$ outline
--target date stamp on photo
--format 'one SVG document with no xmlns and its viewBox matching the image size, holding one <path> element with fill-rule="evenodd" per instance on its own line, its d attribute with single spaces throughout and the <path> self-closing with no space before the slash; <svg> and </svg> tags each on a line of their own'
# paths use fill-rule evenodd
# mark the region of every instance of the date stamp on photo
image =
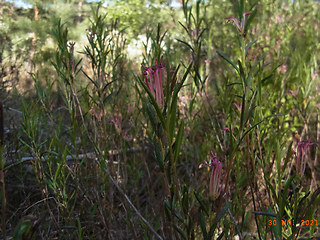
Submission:
<svg viewBox="0 0 320 240">
<path fill-rule="evenodd" d="M 268 226 L 275 226 L 279 223 L 283 226 L 297 226 L 295 227 L 304 226 L 318 226 L 318 220 L 297 220 L 293 219 L 291 220 L 281 220 L 281 222 L 277 220 L 268 220 Z"/>
</svg>

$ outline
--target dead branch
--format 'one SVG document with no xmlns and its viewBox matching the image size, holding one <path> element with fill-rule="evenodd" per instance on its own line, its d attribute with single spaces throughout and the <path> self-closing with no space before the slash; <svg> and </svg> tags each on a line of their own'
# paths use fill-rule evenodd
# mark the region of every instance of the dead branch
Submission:
<svg viewBox="0 0 320 240">
<path fill-rule="evenodd" d="M 89 159 L 96 160 L 98 157 L 96 153 L 94 152 L 88 152 L 90 153 L 77 154 L 67 155 L 66 157 L 66 161 L 72 162 L 75 160 Z M 11 159 L 8 159 L 5 164 L 5 167 L 12 167 L 19 164 L 32 162 L 36 160 L 36 157 L 32 156 L 28 156 L 26 157 L 22 157 L 19 161 L 15 161 Z M 142 147 L 138 148 L 132 147 L 133 148 L 129 148 L 124 152 L 132 153 L 140 152 L 149 150 L 148 149 L 148 147 Z M 113 150 L 109 150 L 108 152 L 108 156 L 110 157 L 121 154 L 125 151 L 121 149 L 115 149 Z M 43 157 L 42 156 L 41 161 L 48 161 L 49 157 Z M 119 164 L 119 162 L 117 161 L 113 161 L 113 164 Z M 106 153 L 102 152 L 103 156 Z M 106 160 L 107 162 L 110 160 Z"/>
</svg>

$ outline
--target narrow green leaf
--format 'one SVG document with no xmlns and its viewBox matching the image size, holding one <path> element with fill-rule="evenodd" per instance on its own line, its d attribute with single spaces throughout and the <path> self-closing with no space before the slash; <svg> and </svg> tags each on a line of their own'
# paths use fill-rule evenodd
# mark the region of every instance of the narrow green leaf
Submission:
<svg viewBox="0 0 320 240">
<path fill-rule="evenodd" d="M 232 65 L 235 70 L 239 73 L 239 69 L 233 61 L 222 53 L 217 50 L 217 52 L 216 50 L 217 54 L 230 64 Z"/>
<path fill-rule="evenodd" d="M 278 198 L 274 188 L 270 182 L 267 178 L 268 177 L 264 176 L 265 181 L 268 186 L 269 190 L 270 189 L 275 200 L 275 202 L 278 202 Z"/>
<path fill-rule="evenodd" d="M 197 201 L 199 202 L 201 209 L 205 212 L 207 216 L 209 216 L 209 212 L 207 207 L 201 198 L 198 194 L 199 193 L 194 192 L 194 196 L 195 196 Z"/>
<path fill-rule="evenodd" d="M 251 76 L 253 71 L 254 71 L 254 70 L 262 61 L 266 56 L 264 53 L 255 63 L 250 69 L 250 71 L 248 75 Z M 259 71 L 260 73 L 260 67 L 259 70 L 253 75 L 256 76 Z"/>
<path fill-rule="evenodd" d="M 287 165 L 291 158 L 293 154 L 292 149 L 293 142 L 291 142 L 288 147 L 288 149 L 284 163 L 283 168 L 282 166 L 282 171 L 283 173 L 286 169 Z"/>
<path fill-rule="evenodd" d="M 159 140 L 154 143 L 153 144 L 155 152 L 155 155 L 157 163 L 159 166 L 161 171 L 164 172 L 163 155 L 163 153 L 161 145 L 160 140 Z"/>
<path fill-rule="evenodd" d="M 231 202 L 226 203 L 225 205 L 219 213 L 218 217 L 217 218 L 217 224 L 219 222 L 226 213 L 226 212 L 230 206 L 231 204 Z"/>
<path fill-rule="evenodd" d="M 191 45 L 184 41 L 179 39 L 176 39 L 177 41 L 183 43 L 184 44 L 192 50 L 193 53 L 194 51 L 194 50 L 191 46 Z"/>
<path fill-rule="evenodd" d="M 223 231 L 219 236 L 217 239 L 217 240 L 221 240 L 224 235 L 225 232 Z"/>
<path fill-rule="evenodd" d="M 173 211 L 174 215 L 176 216 L 181 223 L 183 223 L 183 219 L 181 215 L 178 211 L 174 210 Z"/>
<path fill-rule="evenodd" d="M 174 155 L 174 160 L 176 163 L 179 154 L 182 141 L 184 132 L 184 122 L 182 119 L 181 122 L 178 132 L 177 137 L 175 143 L 176 143 L 176 147 Z"/>
<path fill-rule="evenodd" d="M 55 170 L 55 175 L 53 181 L 54 179 L 55 184 L 57 181 L 57 179 L 61 172 L 62 164 L 61 163 L 57 163 L 57 167 L 58 165 L 56 172 Z"/>
<path fill-rule="evenodd" d="M 33 148 L 21 138 L 19 138 L 19 141 L 28 148 L 31 149 Z"/>
<path fill-rule="evenodd" d="M 48 178 L 46 178 L 46 182 L 49 187 L 53 190 L 54 190 L 54 185 L 52 181 Z"/>
<path fill-rule="evenodd" d="M 244 126 L 245 122 L 244 121 L 244 115 L 246 110 L 245 107 L 246 98 L 245 97 L 245 92 L 241 98 L 242 98 L 241 110 L 240 123 L 240 129 L 242 130 Z"/>
<path fill-rule="evenodd" d="M 128 27 L 129 29 L 129 26 L 127 26 L 125 27 L 118 32 L 120 33 L 124 32 Z"/>
<path fill-rule="evenodd" d="M 160 39 L 159 43 L 163 43 L 162 42 L 165 36 L 168 31 L 169 30 L 166 30 Z M 160 59 L 159 58 L 159 60 L 160 60 Z"/>
<path fill-rule="evenodd" d="M 188 75 L 189 74 L 192 67 L 192 64 L 194 63 L 191 62 L 188 67 L 186 72 L 185 72 L 183 77 L 180 83 L 177 87 L 175 87 L 173 95 L 173 98 L 177 98 L 177 96 L 179 92 L 183 86 L 184 83 Z M 173 99 L 172 101 L 174 101 Z"/>
<path fill-rule="evenodd" d="M 247 53 L 250 48 L 253 44 L 257 42 L 257 40 L 255 40 L 253 41 L 248 44 L 247 45 L 245 48 L 245 56 L 247 56 Z"/>
<path fill-rule="evenodd" d="M 190 115 L 191 115 L 193 110 L 193 106 L 195 102 L 195 98 L 192 98 L 192 99 L 189 104 L 189 112 L 188 110 L 189 114 Z"/>
<path fill-rule="evenodd" d="M 252 114 L 253 111 L 255 107 L 254 105 L 254 101 L 257 94 L 257 90 L 255 90 L 252 96 L 248 107 L 246 112 L 247 112 L 246 116 L 245 117 L 245 122 L 244 120 L 245 124 L 249 119 Z"/>
<path fill-rule="evenodd" d="M 208 239 L 207 234 L 205 219 L 205 218 L 202 211 L 200 213 L 200 220 L 199 224 L 200 222 L 200 227 L 203 235 L 203 239 L 206 240 Z"/>
<path fill-rule="evenodd" d="M 241 82 L 233 82 L 235 83 L 231 83 L 226 85 L 227 87 L 235 85 L 241 85 L 243 83 Z"/>
<path fill-rule="evenodd" d="M 169 136 L 171 139 L 172 140 L 173 138 L 175 125 L 176 119 L 177 100 L 177 98 L 174 98 L 174 100 L 171 104 L 170 112 L 168 117 L 169 123 L 168 129 L 169 131 Z"/>
<path fill-rule="evenodd" d="M 189 195 L 188 188 L 185 184 L 183 187 L 182 205 L 182 207 L 184 214 L 188 214 L 189 208 Z"/>
<path fill-rule="evenodd" d="M 170 91 L 171 91 L 170 94 L 172 93 L 176 84 L 177 78 L 177 74 L 181 65 L 182 64 L 179 64 L 174 73 L 171 79 L 173 80 L 171 80 Z M 169 82 L 168 80 L 168 84 L 170 84 Z M 169 74 L 169 71 L 168 72 Z"/>
<path fill-rule="evenodd" d="M 189 34 L 189 32 L 187 28 L 179 21 L 178 21 L 181 26 L 183 27 L 187 34 Z"/>
<path fill-rule="evenodd" d="M 208 239 L 212 239 L 214 232 L 217 226 L 220 221 L 224 216 L 229 208 L 231 204 L 231 202 L 227 202 L 223 208 L 222 208 L 217 217 L 216 222 L 213 223 L 210 227 L 209 236 L 208 234 Z"/>
<path fill-rule="evenodd" d="M 188 239 L 186 233 L 179 227 L 175 224 L 174 223 L 174 227 L 177 232 L 181 235 L 183 239 L 187 240 Z"/>
<path fill-rule="evenodd" d="M 167 218 L 171 221 L 172 220 L 171 213 L 171 206 L 169 201 L 167 200 L 165 200 L 165 211 Z"/>
<path fill-rule="evenodd" d="M 144 103 L 144 109 L 148 116 L 151 123 L 151 125 L 153 129 L 154 132 L 158 131 L 157 130 L 157 123 L 155 114 L 156 114 L 153 107 L 152 106 L 148 100 L 145 105 Z"/>
<path fill-rule="evenodd" d="M 263 119 L 260 121 L 256 123 L 247 130 L 246 130 L 242 136 L 241 137 L 238 143 L 238 147 L 242 141 L 247 134 L 254 128 L 264 121 L 265 119 L 266 118 Z"/>
<path fill-rule="evenodd" d="M 251 23 L 257 12 L 257 7 L 255 7 L 255 8 L 252 12 L 248 17 L 245 22 L 245 33 L 246 33 Z"/>
<path fill-rule="evenodd" d="M 284 187 L 282 194 L 281 193 L 284 202 L 287 202 L 288 198 L 288 192 L 289 188 L 295 177 L 294 175 L 291 175 L 289 179 L 287 181 Z"/>
<path fill-rule="evenodd" d="M 208 29 L 204 28 L 200 33 L 197 41 L 200 39 L 201 40 L 203 40 L 205 35 L 204 36 L 204 32 Z"/>
</svg>

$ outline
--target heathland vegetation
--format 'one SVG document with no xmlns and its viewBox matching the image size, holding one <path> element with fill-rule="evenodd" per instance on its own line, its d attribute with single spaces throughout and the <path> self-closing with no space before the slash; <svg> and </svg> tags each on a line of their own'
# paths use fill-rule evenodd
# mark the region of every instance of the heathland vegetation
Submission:
<svg viewBox="0 0 320 240">
<path fill-rule="evenodd" d="M 320 118 L 319 71 L 320 55 L 319 2 L 307 0 L 221 0 L 209 1 L 117 0 L 100 3 L 83 0 L 7 1 L 1 0 L 0 16 L 0 165 L 1 239 L 206 239 L 293 239 L 319 239 L 320 214 Z"/>
</svg>

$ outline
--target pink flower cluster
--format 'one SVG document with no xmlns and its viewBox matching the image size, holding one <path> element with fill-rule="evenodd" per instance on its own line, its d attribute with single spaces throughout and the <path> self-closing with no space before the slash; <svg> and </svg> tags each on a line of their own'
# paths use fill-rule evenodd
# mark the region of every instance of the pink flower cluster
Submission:
<svg viewBox="0 0 320 240">
<path fill-rule="evenodd" d="M 284 74 L 287 72 L 288 66 L 287 64 L 282 64 L 277 70 L 279 73 Z"/>
<path fill-rule="evenodd" d="M 313 143 L 308 140 L 309 141 L 300 141 L 298 144 L 297 148 L 297 152 L 295 152 L 296 166 L 296 170 L 300 177 L 302 177 L 304 173 L 306 165 L 306 163 L 308 159 L 308 153 L 307 151 L 309 146 L 313 145 Z"/>
<path fill-rule="evenodd" d="M 118 131 L 116 132 L 121 132 L 122 126 L 121 127 L 122 123 L 122 116 L 120 112 L 118 115 L 119 116 L 116 116 L 112 117 L 111 121 L 114 125 L 116 130 Z"/>
<path fill-rule="evenodd" d="M 241 18 L 241 22 L 239 23 L 238 19 L 237 19 L 233 17 L 227 17 L 226 19 L 230 21 L 233 21 L 238 30 L 241 34 L 241 35 L 245 35 L 245 20 L 246 16 L 251 14 L 253 12 L 245 12 L 244 14 L 243 12 L 243 17 Z"/>
<path fill-rule="evenodd" d="M 211 196 L 215 199 L 219 196 L 223 187 L 223 181 L 224 183 L 226 179 L 225 176 L 227 175 L 225 175 L 222 180 L 222 164 L 221 162 L 217 160 L 217 156 L 213 154 L 212 150 L 211 153 L 211 155 L 209 155 L 210 161 L 208 162 L 206 161 L 202 164 L 200 164 L 199 168 L 206 166 L 212 167 L 211 176 L 210 175 L 209 192 L 210 196 Z"/>
<path fill-rule="evenodd" d="M 144 70 L 143 73 L 147 86 L 155 98 L 158 105 L 162 108 L 164 105 L 164 95 L 162 85 L 162 72 L 165 68 L 162 61 L 162 56 L 159 65 L 156 61 L 156 65 L 155 65 L 151 67 L 146 67 L 145 65 L 141 65 L 145 68 L 145 72 Z"/>
</svg>

